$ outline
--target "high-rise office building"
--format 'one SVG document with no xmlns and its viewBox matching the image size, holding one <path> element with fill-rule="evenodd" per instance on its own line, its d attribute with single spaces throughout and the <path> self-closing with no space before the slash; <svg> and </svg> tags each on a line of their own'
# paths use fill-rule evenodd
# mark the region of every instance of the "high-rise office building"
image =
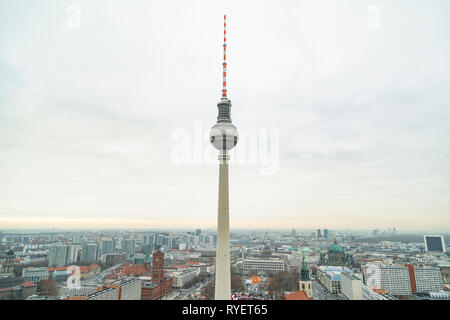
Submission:
<svg viewBox="0 0 450 320">
<path fill-rule="evenodd" d="M 385 290 L 388 294 L 395 295 L 410 295 L 417 292 L 429 292 L 442 290 L 443 286 L 443 281 L 441 272 L 439 267 L 427 266 L 418 266 L 409 264 L 403 265 L 394 265 L 368 264 L 362 267 L 365 284 L 371 287 Z"/>
<path fill-rule="evenodd" d="M 49 267 L 60 267 L 67 266 L 72 264 L 77 263 L 79 250 L 80 250 L 79 246 L 75 245 L 68 245 L 60 244 L 58 245 L 54 245 L 50 248 L 48 256 L 49 258 Z"/>
<path fill-rule="evenodd" d="M 127 255 L 129 257 L 133 256 L 135 254 L 136 240 L 134 239 L 125 239 L 124 242 L 123 249 L 124 251 Z"/>
<path fill-rule="evenodd" d="M 417 266 L 408 264 L 404 266 L 408 268 L 410 279 L 412 293 L 419 292 L 423 292 L 438 291 L 443 289 L 443 281 L 441 271 L 439 267 L 427 266 Z"/>
<path fill-rule="evenodd" d="M 196 236 L 200 236 L 201 232 L 201 229 L 196 229 L 195 234 Z"/>
<path fill-rule="evenodd" d="M 114 253 L 115 243 L 116 242 L 112 239 L 103 239 L 101 242 L 101 254 L 110 254 Z"/>
<path fill-rule="evenodd" d="M 155 246 L 155 235 L 153 234 L 146 234 L 148 235 L 144 235 L 144 251 L 146 255 L 146 262 L 151 262 L 149 261 L 150 253 L 154 250 Z"/>
<path fill-rule="evenodd" d="M 211 235 L 203 234 L 203 243 L 207 244 L 206 245 L 210 246 L 214 245 L 214 237 Z"/>
<path fill-rule="evenodd" d="M 328 239 L 329 234 L 329 230 L 328 229 L 324 229 L 323 232 L 325 240 L 326 239 Z"/>
<path fill-rule="evenodd" d="M 162 245 L 166 247 L 169 250 L 171 250 L 173 246 L 173 237 L 169 235 L 170 236 L 164 236 Z"/>
<path fill-rule="evenodd" d="M 82 250 L 81 261 L 87 263 L 96 263 L 98 259 L 99 255 L 100 248 L 98 243 L 94 242 L 86 242 L 83 246 Z"/>
<path fill-rule="evenodd" d="M 321 238 L 322 237 L 321 232 L 321 230 L 319 229 L 317 229 L 317 238 Z"/>
<path fill-rule="evenodd" d="M 404 266 L 396 265 L 370 264 L 365 264 L 367 265 L 361 267 L 363 275 L 364 283 L 368 286 L 386 290 L 387 293 L 393 295 L 411 295 L 412 291 L 409 273 L 409 269 Z"/>
<path fill-rule="evenodd" d="M 426 251 L 445 252 L 446 252 L 446 250 L 444 238 L 442 235 L 424 235 L 424 239 Z"/>
<path fill-rule="evenodd" d="M 153 234 L 148 234 L 144 235 L 144 244 L 147 245 L 154 245 L 155 239 L 155 235 Z"/>
<path fill-rule="evenodd" d="M 156 240 L 155 244 L 161 246 L 163 245 L 164 241 L 164 236 L 163 234 L 159 234 L 157 235 L 156 236 Z"/>
<path fill-rule="evenodd" d="M 192 249 L 196 247 L 196 236 L 188 233 L 186 236 L 185 235 L 187 249 Z"/>
<path fill-rule="evenodd" d="M 79 253 L 81 249 L 79 245 L 69 245 L 68 248 L 67 253 L 66 266 L 79 263 L 78 262 L 78 259 Z"/>
<path fill-rule="evenodd" d="M 62 267 L 66 265 L 67 257 L 68 245 L 52 245 L 49 251 L 49 262 L 48 266 L 51 267 Z"/>
</svg>

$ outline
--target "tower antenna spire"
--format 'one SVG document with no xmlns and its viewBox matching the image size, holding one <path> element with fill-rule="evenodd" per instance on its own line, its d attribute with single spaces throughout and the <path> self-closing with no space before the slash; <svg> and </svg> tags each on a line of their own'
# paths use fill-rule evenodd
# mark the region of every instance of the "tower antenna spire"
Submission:
<svg viewBox="0 0 450 320">
<path fill-rule="evenodd" d="M 222 95 L 222 99 L 227 98 L 226 79 L 226 65 L 227 67 L 226 58 L 226 45 L 227 47 L 226 40 L 226 15 L 224 15 L 224 39 L 223 48 L 224 52 L 223 65 L 223 84 Z"/>
</svg>

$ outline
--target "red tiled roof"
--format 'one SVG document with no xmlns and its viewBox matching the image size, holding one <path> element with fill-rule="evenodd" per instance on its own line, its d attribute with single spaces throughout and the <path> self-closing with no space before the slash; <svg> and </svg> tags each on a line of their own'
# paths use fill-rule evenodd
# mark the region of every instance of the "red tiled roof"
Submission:
<svg viewBox="0 0 450 320">
<path fill-rule="evenodd" d="M 303 290 L 302 290 L 289 294 L 284 295 L 286 301 L 287 300 L 313 300 L 313 298 L 308 298 Z"/>
<path fill-rule="evenodd" d="M 89 266 L 80 266 L 79 269 L 80 267 L 80 272 L 82 273 L 86 273 L 90 272 L 90 270 Z"/>
<path fill-rule="evenodd" d="M 47 268 L 49 272 L 58 271 L 66 271 L 67 269 L 67 267 L 50 267 L 48 268 Z"/>
<path fill-rule="evenodd" d="M 22 287 L 32 287 L 37 286 L 36 284 L 30 281 L 26 281 L 22 283 Z"/>
<path fill-rule="evenodd" d="M 92 264 L 89 266 L 79 266 L 81 274 L 82 273 L 87 273 L 97 269 L 100 269 L 100 266 L 97 264 Z"/>
<path fill-rule="evenodd" d="M 105 279 L 117 279 L 118 277 L 116 273 L 114 272 L 109 273 L 108 275 L 106 275 Z"/>
<path fill-rule="evenodd" d="M 189 266 L 185 265 L 173 265 L 167 268 L 173 269 L 186 268 Z"/>
<path fill-rule="evenodd" d="M 134 265 L 128 265 L 120 271 L 120 275 L 123 276 L 138 275 L 142 275 L 147 273 L 147 270 L 144 264 L 138 264 Z"/>
</svg>

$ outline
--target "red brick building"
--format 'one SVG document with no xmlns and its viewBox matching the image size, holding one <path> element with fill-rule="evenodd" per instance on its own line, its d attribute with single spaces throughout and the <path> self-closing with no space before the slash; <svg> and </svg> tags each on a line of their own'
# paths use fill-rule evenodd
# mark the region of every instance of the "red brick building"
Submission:
<svg viewBox="0 0 450 320">
<path fill-rule="evenodd" d="M 157 251 L 153 253 L 153 260 L 152 277 L 152 281 L 156 283 L 160 283 L 163 278 L 164 266 L 164 253 L 160 252 L 161 251 Z"/>
<path fill-rule="evenodd" d="M 164 276 L 164 253 L 157 251 L 153 253 L 152 275 L 151 278 L 142 278 L 141 300 L 155 300 L 159 299 L 165 295 L 172 290 L 172 279 L 166 279 Z"/>
<path fill-rule="evenodd" d="M 162 283 L 158 284 L 150 280 L 144 279 L 142 279 L 141 300 L 155 300 L 159 299 L 164 296 L 172 290 L 172 279 L 165 279 L 165 278 L 160 282 Z"/>
</svg>

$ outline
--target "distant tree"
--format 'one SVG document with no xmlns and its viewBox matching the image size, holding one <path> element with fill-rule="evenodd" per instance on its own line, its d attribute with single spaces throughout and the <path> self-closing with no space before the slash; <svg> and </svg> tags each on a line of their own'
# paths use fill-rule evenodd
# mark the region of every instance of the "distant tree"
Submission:
<svg viewBox="0 0 450 320">
<path fill-rule="evenodd" d="M 244 287 L 242 278 L 236 273 L 232 269 L 231 272 L 231 289 L 235 291 L 239 291 L 241 292 L 245 290 L 245 287 Z M 213 300 L 215 296 L 215 281 L 213 280 L 203 287 L 201 291 L 203 296 L 205 296 L 207 300 Z"/>
<path fill-rule="evenodd" d="M 80 266 L 88 266 L 92 264 L 92 263 L 89 262 L 85 260 L 80 260 L 79 265 Z"/>
<path fill-rule="evenodd" d="M 242 277 L 241 277 L 237 274 L 232 272 L 231 275 L 231 289 L 237 291 L 241 292 L 245 290 Z"/>
<path fill-rule="evenodd" d="M 212 280 L 201 289 L 201 291 L 202 295 L 206 297 L 207 300 L 213 300 L 214 298 L 215 282 L 216 281 Z"/>
<path fill-rule="evenodd" d="M 58 292 L 57 283 L 54 279 L 49 279 L 47 280 L 42 280 L 38 283 L 37 287 L 37 291 L 39 295 L 48 296 L 56 296 Z"/>
<path fill-rule="evenodd" d="M 268 290 L 270 295 L 279 294 L 285 291 L 298 291 L 299 289 L 298 282 L 301 276 L 295 270 L 292 272 L 288 272 L 286 271 L 280 272 L 270 279 L 268 285 Z"/>
<path fill-rule="evenodd" d="M 24 267 L 24 265 L 15 265 L 14 268 L 14 275 L 18 277 L 22 276 L 22 271 Z"/>
<path fill-rule="evenodd" d="M 203 275 L 200 276 L 197 276 L 195 277 L 189 282 L 185 284 L 184 284 L 182 288 L 185 289 L 189 288 L 196 284 L 197 283 L 205 279 L 207 277 Z"/>
</svg>

